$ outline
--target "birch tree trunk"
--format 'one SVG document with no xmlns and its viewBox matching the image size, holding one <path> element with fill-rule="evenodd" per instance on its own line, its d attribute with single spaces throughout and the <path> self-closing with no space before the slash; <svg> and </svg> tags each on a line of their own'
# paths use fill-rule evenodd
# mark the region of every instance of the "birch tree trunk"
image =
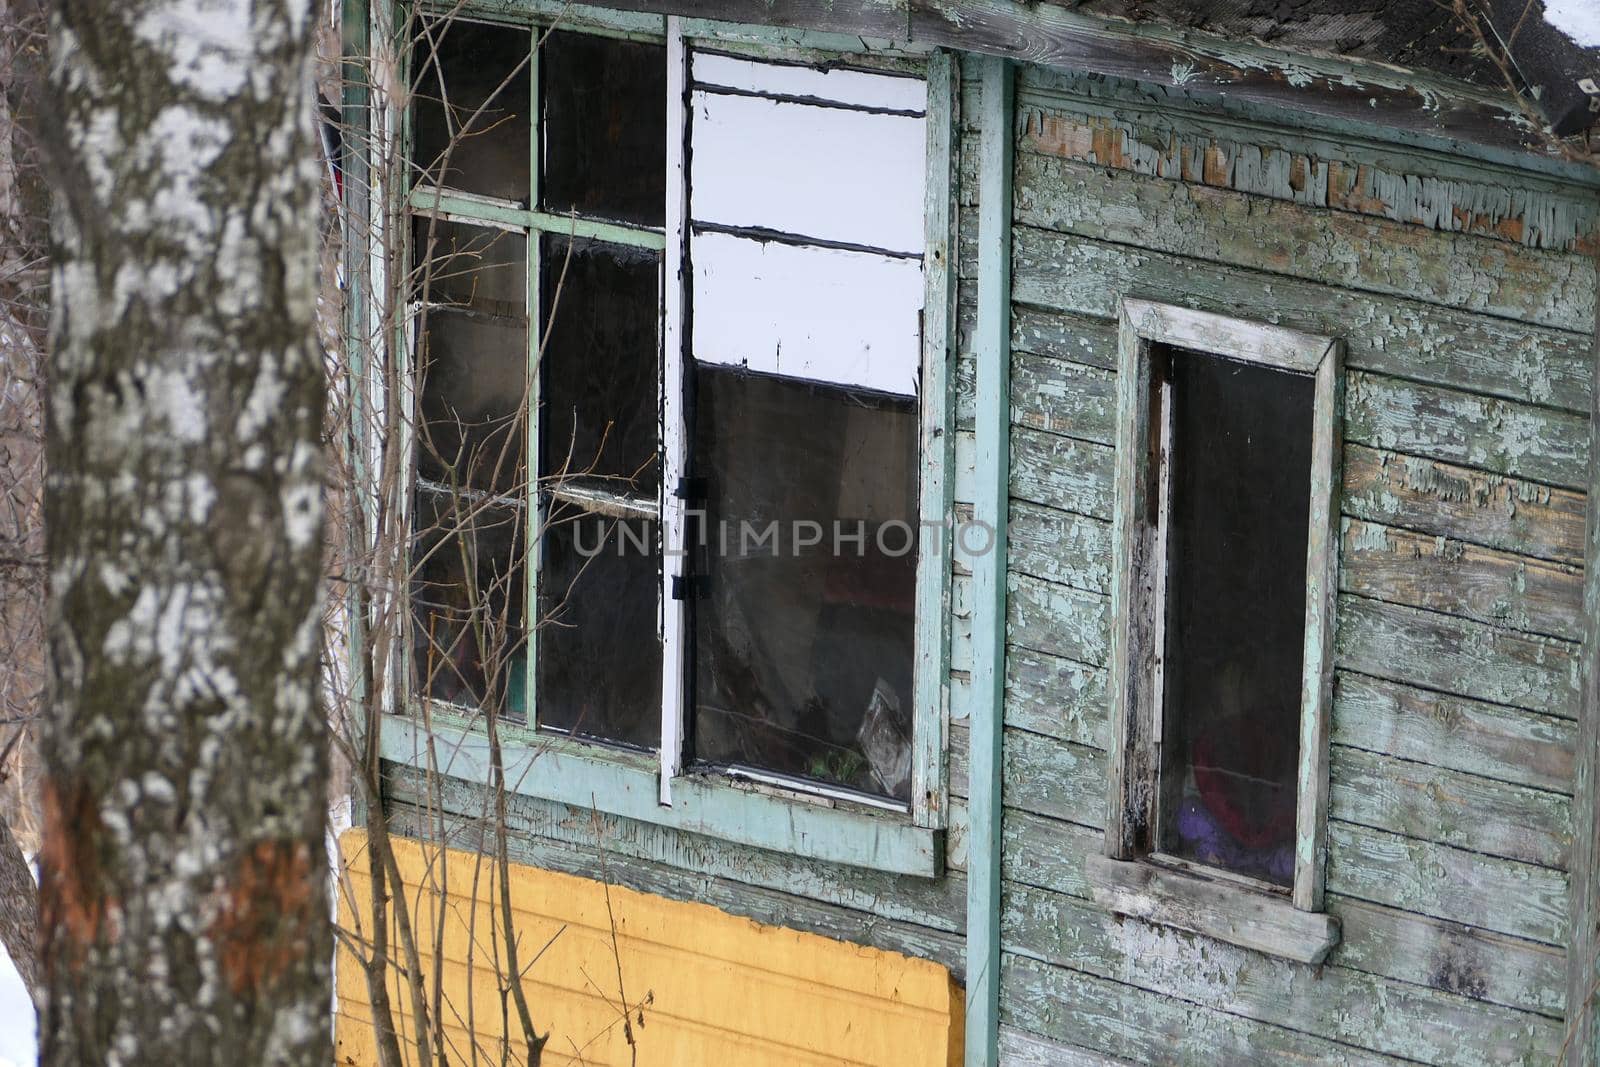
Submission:
<svg viewBox="0 0 1600 1067">
<path fill-rule="evenodd" d="M 40 914 L 45 1001 L 41 1032 L 43 1064 L 304 1065 L 331 1062 L 328 894 L 324 840 L 327 757 L 318 697 L 322 363 L 314 343 L 317 183 L 311 116 L 311 0 L 57 0 L 51 23 L 50 129 L 56 198 L 46 493 L 53 695 L 44 744 L 46 775 Z"/>
</svg>

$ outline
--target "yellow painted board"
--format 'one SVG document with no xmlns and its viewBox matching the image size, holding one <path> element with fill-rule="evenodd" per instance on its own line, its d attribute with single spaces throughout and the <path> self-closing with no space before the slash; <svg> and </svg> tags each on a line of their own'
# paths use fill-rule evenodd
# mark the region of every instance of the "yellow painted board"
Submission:
<svg viewBox="0 0 1600 1067">
<path fill-rule="evenodd" d="M 961 1062 L 963 996 L 945 968 L 932 962 L 736 917 L 707 905 L 672 900 L 565 874 L 512 864 L 509 879 L 525 993 L 537 1028 L 551 1033 L 543 1064 L 654 1065 L 834 1065 L 944 1067 Z M 447 1058 L 466 1064 L 475 1043 L 480 1063 L 500 1063 L 503 1028 L 498 959 L 499 882 L 493 864 L 481 855 L 397 838 L 393 848 L 418 938 L 429 1004 L 435 972 L 440 975 Z M 338 974 L 337 1063 L 364 1066 L 377 1063 L 367 985 L 359 963 L 345 950 Z M 351 829 L 340 840 L 345 869 L 340 924 L 359 942 L 371 932 L 366 833 Z M 395 967 L 387 981 L 405 1052 L 415 1061 L 409 992 Z M 512 1064 L 527 1060 L 514 1008 L 510 1010 Z M 403 959 L 399 938 L 390 934 L 390 956 Z"/>
</svg>

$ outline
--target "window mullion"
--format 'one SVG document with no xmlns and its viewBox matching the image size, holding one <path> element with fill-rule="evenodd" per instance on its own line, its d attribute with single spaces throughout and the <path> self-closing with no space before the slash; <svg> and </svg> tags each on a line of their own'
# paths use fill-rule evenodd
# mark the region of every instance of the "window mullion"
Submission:
<svg viewBox="0 0 1600 1067">
<path fill-rule="evenodd" d="M 662 527 L 662 583 L 660 592 L 662 655 L 660 804 L 672 804 L 671 783 L 682 769 L 688 650 L 686 600 L 673 598 L 674 585 L 682 586 L 686 556 L 685 531 L 685 501 L 675 493 L 685 470 L 687 431 L 684 386 L 685 370 L 684 303 L 687 197 L 685 162 L 688 115 L 686 104 L 687 55 L 679 17 L 667 18 L 666 167 L 665 243 L 662 284 L 662 365 L 661 383 L 662 475 L 660 483 Z"/>
<path fill-rule="evenodd" d="M 526 489 L 525 576 L 524 630 L 525 650 L 524 698 L 527 724 L 535 727 L 539 722 L 537 677 L 539 621 L 539 571 L 542 554 L 544 512 L 539 491 L 540 455 L 539 409 L 543 320 L 540 286 L 542 246 L 537 230 L 530 230 L 526 243 L 526 262 L 528 375 L 525 448 Z M 538 41 L 541 30 L 536 26 L 530 29 L 529 90 L 529 205 L 536 207 L 539 201 L 540 89 Z"/>
</svg>

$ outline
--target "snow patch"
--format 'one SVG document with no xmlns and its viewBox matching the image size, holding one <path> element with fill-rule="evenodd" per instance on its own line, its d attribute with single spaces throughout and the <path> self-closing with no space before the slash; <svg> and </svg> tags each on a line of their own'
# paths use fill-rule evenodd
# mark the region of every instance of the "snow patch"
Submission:
<svg viewBox="0 0 1600 1067">
<path fill-rule="evenodd" d="M 1600 47 L 1600 3 L 1595 0 L 1545 0 L 1545 21 L 1582 47 Z"/>
</svg>

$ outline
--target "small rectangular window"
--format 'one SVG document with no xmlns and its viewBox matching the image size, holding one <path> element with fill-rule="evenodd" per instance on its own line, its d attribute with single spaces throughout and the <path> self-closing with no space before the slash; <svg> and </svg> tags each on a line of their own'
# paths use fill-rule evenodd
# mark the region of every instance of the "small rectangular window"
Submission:
<svg viewBox="0 0 1600 1067">
<path fill-rule="evenodd" d="M 1112 697 L 1112 767 L 1105 858 L 1088 865 L 1096 896 L 1121 909 L 1133 888 L 1185 902 L 1150 918 L 1309 962 L 1320 959 L 1337 938 L 1337 926 L 1321 910 L 1334 597 L 1336 589 L 1340 378 L 1340 345 L 1330 338 L 1142 300 L 1124 299 L 1119 348 Z M 1256 895 L 1249 907 L 1277 909 L 1278 942 L 1242 928 L 1214 884 L 1219 879 Z"/>
<path fill-rule="evenodd" d="M 540 50 L 542 121 L 540 201 L 545 210 L 661 227 L 665 208 L 666 104 L 666 49 L 662 46 L 561 31 L 550 32 Z"/>
<path fill-rule="evenodd" d="M 529 191 L 531 78 L 529 30 L 523 28 L 499 26 L 450 17 L 419 20 L 420 36 L 413 62 L 412 180 L 420 179 L 426 184 L 517 201 L 525 200 Z"/>
</svg>

